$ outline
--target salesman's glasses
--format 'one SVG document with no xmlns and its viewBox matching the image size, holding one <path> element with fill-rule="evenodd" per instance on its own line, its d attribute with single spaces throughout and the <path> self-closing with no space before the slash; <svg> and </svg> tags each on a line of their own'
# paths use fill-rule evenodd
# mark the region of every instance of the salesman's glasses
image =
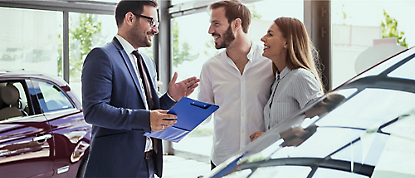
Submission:
<svg viewBox="0 0 415 178">
<path fill-rule="evenodd" d="M 152 28 L 157 27 L 159 26 L 159 22 L 154 20 L 154 18 L 152 17 L 150 17 L 143 15 L 140 14 L 138 15 L 133 12 L 132 12 L 134 15 L 140 17 L 145 18 L 149 20 L 150 20 L 149 23 L 150 27 Z"/>
</svg>

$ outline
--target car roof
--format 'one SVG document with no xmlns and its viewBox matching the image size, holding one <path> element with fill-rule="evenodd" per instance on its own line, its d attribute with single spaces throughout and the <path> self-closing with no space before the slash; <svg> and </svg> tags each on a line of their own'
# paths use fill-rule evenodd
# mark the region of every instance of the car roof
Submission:
<svg viewBox="0 0 415 178">
<path fill-rule="evenodd" d="M 26 79 L 33 78 L 50 81 L 60 86 L 64 86 L 68 85 L 62 78 L 54 76 L 49 74 L 45 74 L 32 72 L 25 71 L 21 70 L 23 71 L 0 71 L 0 79 L 4 78 L 13 79 Z"/>
</svg>

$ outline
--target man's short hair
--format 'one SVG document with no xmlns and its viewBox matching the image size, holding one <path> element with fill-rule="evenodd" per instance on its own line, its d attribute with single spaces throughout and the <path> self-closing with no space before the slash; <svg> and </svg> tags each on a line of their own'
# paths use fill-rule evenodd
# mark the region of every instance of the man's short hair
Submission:
<svg viewBox="0 0 415 178">
<path fill-rule="evenodd" d="M 236 17 L 241 19 L 242 23 L 241 23 L 243 31 L 248 34 L 248 29 L 251 22 L 251 14 L 248 8 L 237 0 L 222 0 L 224 1 L 219 1 L 212 4 L 209 7 L 210 10 L 216 9 L 222 7 L 224 7 L 225 11 L 225 16 L 228 20 L 229 25 L 234 19 L 235 21 Z"/>
<path fill-rule="evenodd" d="M 156 1 L 157 0 L 121 0 L 117 5 L 115 11 L 115 17 L 117 26 L 120 27 L 123 23 L 124 18 L 126 13 L 131 12 L 132 12 L 137 15 L 142 13 L 143 11 L 143 7 L 147 5 L 150 6 L 156 7 L 156 9 L 158 5 Z"/>
</svg>

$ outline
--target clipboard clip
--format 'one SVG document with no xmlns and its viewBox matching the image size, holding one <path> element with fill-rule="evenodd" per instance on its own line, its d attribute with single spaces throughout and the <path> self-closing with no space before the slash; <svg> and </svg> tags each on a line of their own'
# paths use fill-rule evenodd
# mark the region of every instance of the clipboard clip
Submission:
<svg viewBox="0 0 415 178">
<path fill-rule="evenodd" d="M 206 109 L 210 107 L 210 104 L 208 104 L 196 101 L 192 101 L 192 103 L 190 103 L 191 105 L 204 109 Z"/>
</svg>

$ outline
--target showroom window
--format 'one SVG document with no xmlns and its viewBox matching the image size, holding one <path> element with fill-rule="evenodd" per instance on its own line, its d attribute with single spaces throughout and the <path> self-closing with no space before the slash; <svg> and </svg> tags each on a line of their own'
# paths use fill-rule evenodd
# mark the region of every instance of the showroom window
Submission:
<svg viewBox="0 0 415 178">
<path fill-rule="evenodd" d="M 111 42 L 113 38 L 117 33 L 117 28 L 114 16 L 112 15 L 89 14 L 83 13 L 69 13 L 69 69 L 70 79 L 69 83 L 77 95 L 81 97 L 81 78 L 82 66 L 85 59 L 88 53 L 95 47 L 99 47 L 104 45 L 109 42 Z"/>
<path fill-rule="evenodd" d="M 373 0 L 356 1 L 332 0 L 331 3 L 332 52 L 331 65 L 331 76 L 332 88 L 336 87 L 365 69 L 405 48 L 415 46 L 415 25 L 411 16 L 408 16 L 406 12 L 412 11 L 415 7 L 415 2 L 399 0 L 395 1 L 376 1 L 376 4 Z M 379 40 L 383 38 L 392 37 L 386 33 L 381 31 L 385 29 L 389 31 L 397 30 L 396 34 L 396 38 L 402 37 L 397 44 L 396 39 L 391 41 L 385 40 Z M 386 49 L 396 49 L 392 51 L 382 50 L 374 50 L 378 53 L 370 53 L 370 48 L 375 48 L 382 49 L 381 45 L 387 44 L 395 44 L 394 48 L 390 47 Z M 386 25 L 390 24 L 390 27 L 382 28 L 382 22 Z M 386 23 L 387 16 L 389 16 L 390 23 Z M 364 54 L 369 51 L 370 54 Z M 392 25 L 398 25 L 395 27 Z"/>
<path fill-rule="evenodd" d="M 0 44 L 0 70 L 10 71 L 21 70 L 54 75 L 58 75 L 59 70 L 58 69 L 61 65 L 61 61 L 59 61 L 59 55 L 62 50 L 62 46 L 58 45 L 61 39 L 62 33 L 62 12 L 41 10 L 37 10 L 14 8 L 8 8 L 0 7 L 0 22 L 2 26 L 0 29 L 0 40 L 2 41 Z"/>
</svg>

